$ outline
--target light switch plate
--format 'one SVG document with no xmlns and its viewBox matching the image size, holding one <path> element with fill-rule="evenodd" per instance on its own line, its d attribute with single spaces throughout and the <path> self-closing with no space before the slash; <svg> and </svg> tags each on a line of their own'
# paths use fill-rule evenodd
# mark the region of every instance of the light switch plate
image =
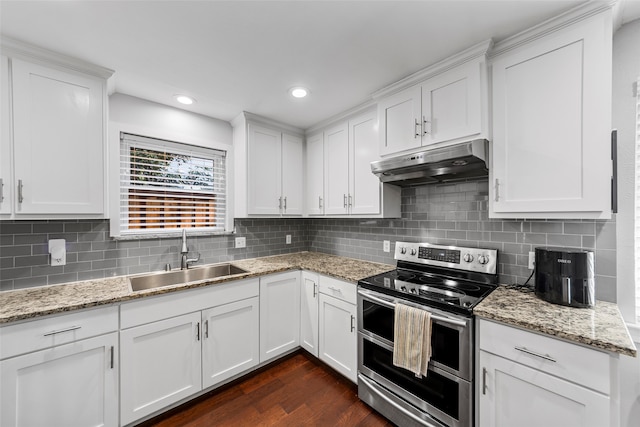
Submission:
<svg viewBox="0 0 640 427">
<path fill-rule="evenodd" d="M 235 240 L 235 248 L 245 248 L 246 246 L 246 237 L 236 237 Z"/>
</svg>

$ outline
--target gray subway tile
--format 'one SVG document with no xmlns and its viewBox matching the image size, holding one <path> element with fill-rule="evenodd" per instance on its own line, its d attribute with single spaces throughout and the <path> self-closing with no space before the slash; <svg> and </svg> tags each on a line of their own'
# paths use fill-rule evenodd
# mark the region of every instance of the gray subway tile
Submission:
<svg viewBox="0 0 640 427">
<path fill-rule="evenodd" d="M 582 243 L 582 239 L 580 235 L 574 235 L 552 234 L 547 234 L 547 245 L 551 246 L 574 247 L 572 248 L 579 247 Z"/>
<path fill-rule="evenodd" d="M 567 234 L 593 235 L 595 235 L 596 228 L 595 223 L 591 222 L 564 222 L 564 233 Z"/>
<path fill-rule="evenodd" d="M 616 250 L 596 250 L 595 255 L 595 271 L 597 275 L 616 277 Z"/>
<path fill-rule="evenodd" d="M 17 267 L 36 266 L 45 265 L 49 264 L 49 255 L 36 255 L 34 256 L 21 256 L 15 257 L 15 266 Z"/>
<path fill-rule="evenodd" d="M 563 222 L 550 222 L 536 221 L 531 223 L 531 233 L 563 233 Z"/>
</svg>

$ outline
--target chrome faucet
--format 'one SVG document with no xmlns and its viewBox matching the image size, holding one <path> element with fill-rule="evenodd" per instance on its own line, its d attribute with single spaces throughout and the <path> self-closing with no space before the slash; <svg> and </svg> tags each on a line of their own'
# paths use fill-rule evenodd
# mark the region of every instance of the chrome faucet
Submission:
<svg viewBox="0 0 640 427">
<path fill-rule="evenodd" d="M 188 269 L 190 263 L 198 262 L 200 258 L 200 254 L 198 253 L 196 258 L 191 259 L 187 257 L 189 250 L 188 252 L 186 233 L 186 229 L 182 229 L 182 245 L 180 253 L 181 253 L 181 270 Z"/>
</svg>

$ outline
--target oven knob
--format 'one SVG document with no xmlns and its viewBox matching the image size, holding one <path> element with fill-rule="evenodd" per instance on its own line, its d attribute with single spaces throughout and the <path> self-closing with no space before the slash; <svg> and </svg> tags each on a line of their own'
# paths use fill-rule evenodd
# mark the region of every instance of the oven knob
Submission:
<svg viewBox="0 0 640 427">
<path fill-rule="evenodd" d="M 404 247 L 400 247 L 400 252 L 401 254 L 405 254 L 406 252 L 406 248 Z"/>
<path fill-rule="evenodd" d="M 414 248 L 412 248 L 410 252 L 411 255 L 414 256 L 417 254 L 417 250 Z"/>
<path fill-rule="evenodd" d="M 469 253 L 466 253 L 463 258 L 465 262 L 467 262 L 468 263 L 473 261 L 474 259 L 473 255 Z"/>
<path fill-rule="evenodd" d="M 402 286 L 401 289 L 402 291 L 407 292 L 407 288 L 404 286 Z"/>
<path fill-rule="evenodd" d="M 482 264 L 483 265 L 488 263 L 489 259 L 489 257 L 484 255 L 480 255 L 479 257 L 478 255 L 478 263 Z"/>
</svg>

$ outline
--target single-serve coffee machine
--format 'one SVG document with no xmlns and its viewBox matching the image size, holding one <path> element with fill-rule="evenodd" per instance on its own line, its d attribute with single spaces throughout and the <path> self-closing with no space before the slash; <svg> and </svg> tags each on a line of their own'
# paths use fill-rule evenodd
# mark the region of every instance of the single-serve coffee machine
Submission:
<svg viewBox="0 0 640 427">
<path fill-rule="evenodd" d="M 591 308 L 595 306 L 594 271 L 594 252 L 589 250 L 565 248 L 535 248 L 535 293 L 539 298 L 552 303 L 575 307 Z"/>
</svg>

